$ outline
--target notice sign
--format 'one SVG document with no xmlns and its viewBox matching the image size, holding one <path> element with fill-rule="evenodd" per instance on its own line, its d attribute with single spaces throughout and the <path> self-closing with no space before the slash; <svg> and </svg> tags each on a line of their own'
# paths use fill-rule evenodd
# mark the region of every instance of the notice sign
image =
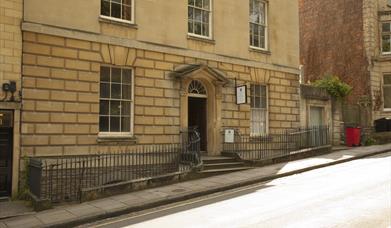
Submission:
<svg viewBox="0 0 391 228">
<path fill-rule="evenodd" d="M 225 132 L 225 143 L 234 143 L 234 129 L 226 129 Z"/>
<path fill-rule="evenodd" d="M 246 104 L 247 102 L 247 86 L 245 85 L 241 85 L 243 86 L 237 86 L 236 89 L 236 104 Z"/>
</svg>

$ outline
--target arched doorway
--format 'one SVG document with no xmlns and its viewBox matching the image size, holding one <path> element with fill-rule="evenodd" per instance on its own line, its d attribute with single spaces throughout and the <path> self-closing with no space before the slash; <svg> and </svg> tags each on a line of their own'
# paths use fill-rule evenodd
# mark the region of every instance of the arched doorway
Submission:
<svg viewBox="0 0 391 228">
<path fill-rule="evenodd" d="M 181 129 L 186 129 L 197 124 L 201 128 L 203 141 L 202 142 L 203 146 L 201 149 L 209 155 L 219 155 L 221 151 L 221 146 L 222 94 L 222 87 L 228 84 L 229 80 L 225 76 L 223 72 L 203 64 L 186 64 L 177 67 L 170 75 L 180 81 L 180 125 Z"/>
<path fill-rule="evenodd" d="M 200 134 L 201 140 L 200 147 L 201 151 L 205 153 L 208 150 L 207 145 L 208 134 L 207 131 L 207 120 L 208 122 L 207 113 L 207 91 L 205 87 L 200 80 L 192 80 L 188 87 L 188 124 L 189 128 L 196 128 Z"/>
</svg>

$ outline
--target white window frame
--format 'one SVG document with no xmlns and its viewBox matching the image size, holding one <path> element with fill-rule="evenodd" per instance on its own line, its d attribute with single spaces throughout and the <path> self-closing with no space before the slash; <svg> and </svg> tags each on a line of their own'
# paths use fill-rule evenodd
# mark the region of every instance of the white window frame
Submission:
<svg viewBox="0 0 391 228">
<path fill-rule="evenodd" d="M 209 36 L 205 36 L 189 32 L 189 28 L 187 28 L 188 34 L 188 36 L 205 39 L 207 39 L 211 40 L 213 36 L 212 33 L 213 16 L 213 0 L 209 0 L 209 27 L 208 25 L 209 32 L 208 30 Z M 188 2 L 187 3 L 187 10 L 191 7 L 196 8 L 201 10 L 206 11 L 205 9 L 201 9 L 194 6 L 190 6 Z M 187 22 L 189 22 L 189 16 L 187 19 Z"/>
<path fill-rule="evenodd" d="M 124 67 L 109 65 L 101 65 L 101 67 L 118 68 L 122 70 L 127 69 L 131 70 L 131 86 L 132 94 L 131 92 L 130 111 L 130 131 L 128 132 L 100 132 L 100 129 L 99 130 L 98 137 L 106 138 L 104 137 L 126 138 L 133 137 L 134 135 L 134 93 L 135 83 L 134 78 L 135 71 L 134 73 L 134 68 L 128 67 Z M 99 93 L 99 106 L 100 104 L 100 91 Z M 99 78 L 99 88 L 100 86 L 101 81 Z M 99 120 L 99 125 L 98 127 L 100 128 L 100 122 Z M 100 73 L 98 77 L 101 77 Z M 100 112 L 99 115 L 98 113 L 100 120 Z"/>
<path fill-rule="evenodd" d="M 100 5 L 100 18 L 105 19 L 122 23 L 132 24 L 136 23 L 134 22 L 135 14 L 135 0 L 131 0 L 131 20 L 127 20 L 119 18 L 109 16 L 105 15 L 102 15 L 101 12 L 102 3 L 101 2 Z M 110 6 L 111 8 L 111 3 Z M 102 2 L 102 0 L 100 1 Z M 111 10 L 110 11 L 111 13 Z"/>
<path fill-rule="evenodd" d="M 255 108 L 251 107 L 251 104 L 252 102 L 250 102 L 250 136 L 255 136 L 253 137 L 260 136 L 270 133 L 269 132 L 269 94 L 269 89 L 267 84 L 260 84 L 252 83 L 250 86 L 250 101 L 252 101 L 254 98 L 253 94 L 251 92 L 251 87 L 254 86 L 260 86 L 265 88 L 266 92 L 266 101 L 265 108 Z M 252 111 L 253 109 L 264 110 L 266 114 L 265 115 L 265 132 L 255 133 L 253 133 L 252 128 L 253 123 L 252 116 Z"/>
<path fill-rule="evenodd" d="M 265 30 L 265 34 L 264 39 L 265 47 L 263 48 L 251 45 L 251 41 L 249 45 L 251 49 L 259 50 L 264 51 L 268 51 L 269 49 L 268 44 L 269 46 L 268 42 L 269 38 L 268 40 L 268 1 L 264 0 L 258 0 L 261 2 L 265 4 L 264 10 L 265 8 L 265 21 L 264 25 L 260 24 L 254 23 L 249 20 L 249 38 L 251 38 L 250 32 L 251 30 L 251 24 L 256 24 L 260 26 L 264 26 Z M 249 19 L 251 15 L 250 16 L 251 9 L 249 9 Z M 250 1 L 255 1 L 253 0 L 249 0 L 249 7 L 250 5 Z"/>
<path fill-rule="evenodd" d="M 380 23 L 381 25 L 380 31 L 381 29 L 380 35 L 381 33 L 380 38 L 380 46 L 381 52 L 383 55 L 387 55 L 391 54 L 391 21 L 383 21 Z M 387 51 L 383 51 L 383 35 L 389 35 L 390 37 L 390 51 L 386 52 Z M 383 24 L 385 24 L 386 23 L 390 25 L 390 31 L 388 32 L 383 32 Z"/>
<path fill-rule="evenodd" d="M 382 93 L 383 105 L 383 111 L 390 112 L 391 110 L 391 106 L 390 108 L 386 108 L 385 105 L 385 98 L 384 100 L 385 92 L 385 87 L 389 88 L 391 91 L 391 84 L 389 84 L 385 85 L 384 81 L 384 77 L 386 76 L 390 76 L 391 78 L 391 74 L 384 74 L 382 77 L 382 87 L 383 95 Z"/>
</svg>

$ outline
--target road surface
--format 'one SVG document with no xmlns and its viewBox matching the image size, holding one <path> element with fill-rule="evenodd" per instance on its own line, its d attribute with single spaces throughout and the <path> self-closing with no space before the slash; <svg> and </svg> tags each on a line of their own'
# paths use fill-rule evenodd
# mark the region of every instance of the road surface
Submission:
<svg viewBox="0 0 391 228">
<path fill-rule="evenodd" d="M 391 227 L 391 153 L 380 155 L 311 171 L 263 183 L 170 205 L 127 215 L 84 226 L 87 227 L 123 227 L 150 228 L 217 227 L 296 227 L 301 228 L 310 227 L 340 227 L 387 228 Z"/>
</svg>

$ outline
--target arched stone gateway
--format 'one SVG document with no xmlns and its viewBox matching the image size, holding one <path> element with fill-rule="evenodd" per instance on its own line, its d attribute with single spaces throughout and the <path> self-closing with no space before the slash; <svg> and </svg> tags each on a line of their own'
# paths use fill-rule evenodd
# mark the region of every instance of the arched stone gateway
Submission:
<svg viewBox="0 0 391 228">
<path fill-rule="evenodd" d="M 194 126 L 197 126 L 201 135 L 201 150 L 210 155 L 217 155 L 221 152 L 220 143 L 222 120 L 221 114 L 222 112 L 222 88 L 229 83 L 229 81 L 223 72 L 220 71 L 202 64 L 194 64 L 190 65 L 182 65 L 176 68 L 170 75 L 181 81 L 181 99 L 180 103 L 181 115 L 180 125 L 182 129 Z"/>
</svg>

